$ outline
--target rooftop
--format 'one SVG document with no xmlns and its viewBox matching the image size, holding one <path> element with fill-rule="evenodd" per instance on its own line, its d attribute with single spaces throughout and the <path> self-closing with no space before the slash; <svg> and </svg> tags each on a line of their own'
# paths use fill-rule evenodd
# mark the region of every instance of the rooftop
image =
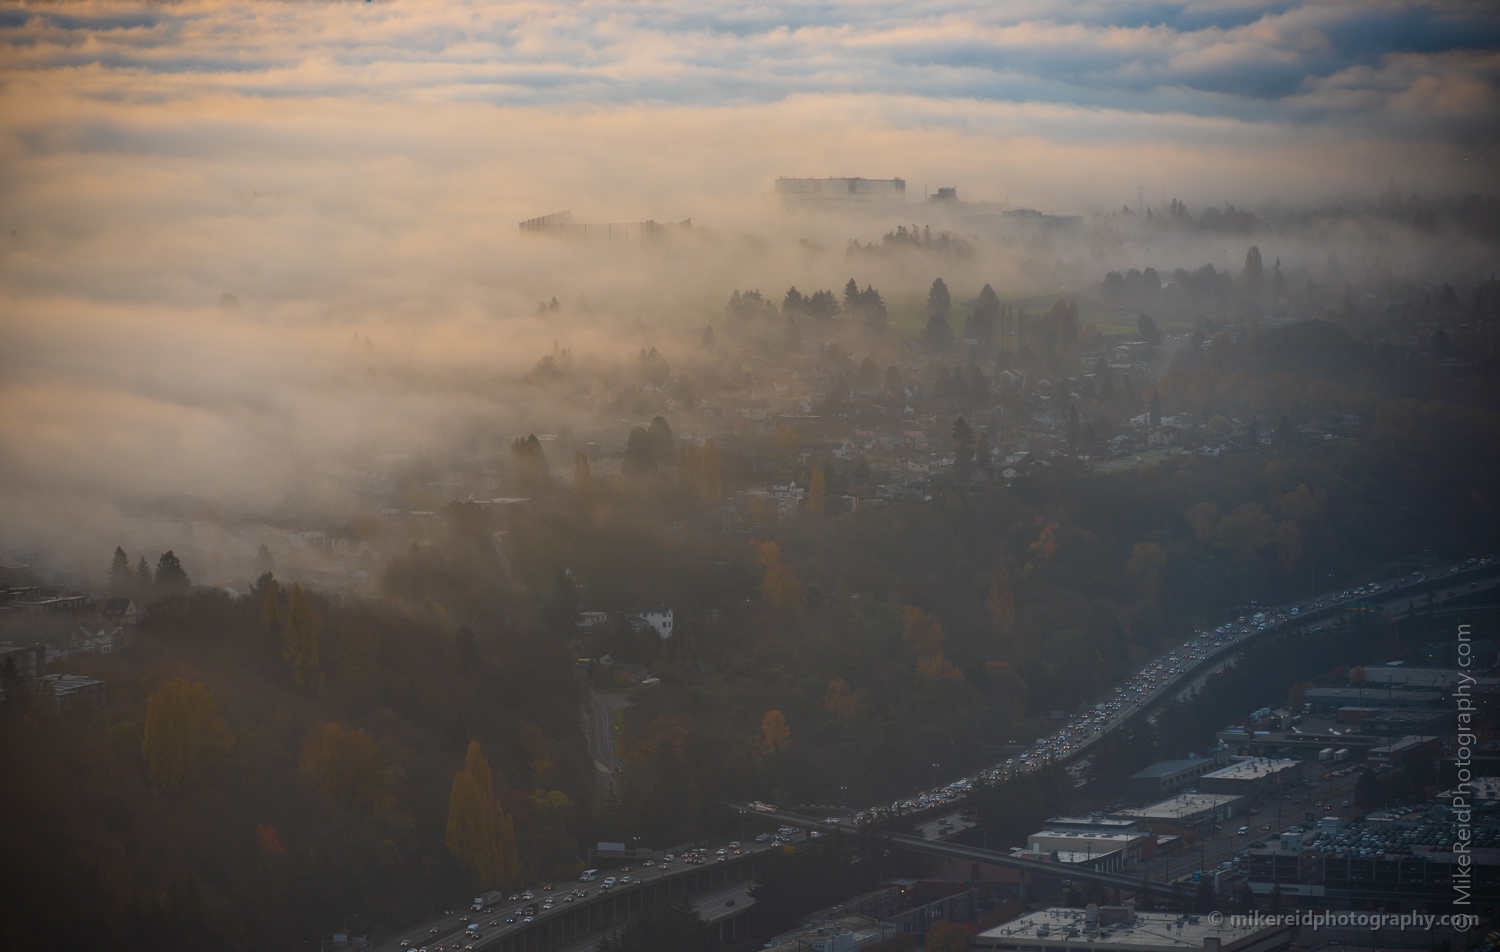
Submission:
<svg viewBox="0 0 1500 952">
<path fill-rule="evenodd" d="M 1290 759 L 1249 758 L 1204 775 L 1204 779 L 1252 780 L 1274 775 L 1284 770 L 1293 768 L 1301 764 L 1302 760 Z"/>
<path fill-rule="evenodd" d="M 1136 911 L 1128 920 L 1116 921 L 1111 909 L 1100 910 L 1095 924 L 1089 926 L 1084 909 L 1055 907 L 1029 914 L 976 935 L 971 940 L 970 947 L 980 949 L 1016 948 L 1019 942 L 1033 948 L 1103 947 L 1150 950 L 1176 950 L 1201 949 L 1210 946 L 1229 952 L 1274 932 L 1277 928 L 1230 925 L 1228 919 L 1216 925 L 1206 916 Z"/>
<path fill-rule="evenodd" d="M 1122 832 L 1089 831 L 1069 830 L 1042 830 L 1032 834 L 1028 839 L 1034 839 L 1038 837 L 1069 838 L 1076 838 L 1083 842 L 1096 842 L 1101 841 L 1125 843 L 1144 838 L 1149 835 L 1138 831 Z"/>
<path fill-rule="evenodd" d="M 1240 795 L 1226 794 L 1182 794 L 1169 799 L 1145 806 L 1116 811 L 1116 815 L 1121 817 L 1147 819 L 1176 819 L 1214 809 L 1243 799 Z"/>
<path fill-rule="evenodd" d="M 1194 758 L 1178 760 L 1166 760 L 1155 763 L 1133 774 L 1131 779 L 1142 778 L 1154 778 L 1166 776 L 1194 766 L 1201 765 L 1206 762 L 1204 758 Z"/>
</svg>

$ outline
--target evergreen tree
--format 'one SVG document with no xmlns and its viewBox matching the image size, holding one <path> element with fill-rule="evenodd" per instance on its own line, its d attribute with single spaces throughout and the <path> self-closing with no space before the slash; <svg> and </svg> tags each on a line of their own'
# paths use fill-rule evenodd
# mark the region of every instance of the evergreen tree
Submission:
<svg viewBox="0 0 1500 952">
<path fill-rule="evenodd" d="M 989 382 L 980 368 L 976 365 L 970 367 L 968 390 L 968 397 L 975 404 L 981 407 L 989 405 L 990 397 L 990 389 Z"/>
<path fill-rule="evenodd" d="M 1262 292 L 1264 280 L 1264 272 L 1261 254 L 1257 246 L 1251 245 L 1247 252 L 1245 260 L 1244 280 L 1246 289 L 1251 296 L 1258 297 Z"/>
<path fill-rule="evenodd" d="M 259 546 L 252 569 L 252 577 L 257 579 L 268 573 L 274 573 L 274 560 L 268 546 L 264 543 Z"/>
<path fill-rule="evenodd" d="M 1159 427 L 1161 422 L 1162 410 L 1162 402 L 1159 394 L 1154 388 L 1150 402 L 1149 413 L 1150 423 L 1152 427 Z"/>
<path fill-rule="evenodd" d="M 937 278 L 933 282 L 930 288 L 926 306 L 929 314 L 947 317 L 951 309 L 951 298 L 950 293 L 943 279 Z"/>
<path fill-rule="evenodd" d="M 657 415 L 652 419 L 648 432 L 653 457 L 659 463 L 676 461 L 676 443 L 671 429 L 664 417 Z"/>
<path fill-rule="evenodd" d="M 955 468 L 961 471 L 967 470 L 973 463 L 973 433 L 972 429 L 963 416 L 957 416 L 952 428 L 952 436 L 955 453 Z"/>
<path fill-rule="evenodd" d="M 1138 331 L 1143 341 L 1150 345 L 1154 346 L 1160 342 L 1160 332 L 1154 320 L 1149 314 L 1142 312 L 1138 318 Z"/>
<path fill-rule="evenodd" d="M 593 501 L 593 483 L 590 463 L 587 456 L 581 451 L 577 451 L 575 457 L 573 488 L 575 499 L 580 503 L 586 505 Z"/>
<path fill-rule="evenodd" d="M 1067 437 L 1070 446 L 1076 449 L 1080 441 L 1081 434 L 1080 427 L 1080 420 L 1076 405 L 1070 403 L 1068 412 Z"/>
<path fill-rule="evenodd" d="M 859 293 L 859 304 L 864 322 L 873 330 L 882 331 L 887 327 L 887 309 L 880 294 L 872 286 L 867 285 L 864 291 Z"/>
<path fill-rule="evenodd" d="M 298 584 L 294 584 L 289 593 L 285 616 L 279 619 L 283 642 L 282 657 L 289 665 L 295 687 L 300 691 L 313 691 L 321 682 L 319 645 L 322 629 L 322 621 L 313 609 L 310 600 Z"/>
<path fill-rule="evenodd" d="M 949 348 L 953 345 L 954 341 L 951 327 L 947 318 L 941 315 L 933 314 L 929 318 L 920 338 L 923 345 L 931 349 L 938 350 Z"/>
<path fill-rule="evenodd" d="M 126 596 L 130 594 L 134 580 L 129 559 L 122 547 L 117 547 L 114 553 L 109 574 L 109 590 L 111 595 L 118 596 Z"/>
<path fill-rule="evenodd" d="M 987 349 L 997 341 L 1003 321 L 1004 309 L 995 292 L 989 284 L 985 284 L 981 290 L 972 313 L 965 323 L 964 337 L 979 340 Z"/>
<path fill-rule="evenodd" d="M 155 575 L 155 587 L 160 594 L 186 594 L 191 588 L 191 582 L 175 553 L 170 550 L 160 556 Z"/>
<path fill-rule="evenodd" d="M 653 475 L 658 470 L 652 447 L 652 441 L 645 427 L 635 426 L 628 435 L 626 450 L 622 462 L 622 471 L 628 475 L 637 476 Z"/>
</svg>

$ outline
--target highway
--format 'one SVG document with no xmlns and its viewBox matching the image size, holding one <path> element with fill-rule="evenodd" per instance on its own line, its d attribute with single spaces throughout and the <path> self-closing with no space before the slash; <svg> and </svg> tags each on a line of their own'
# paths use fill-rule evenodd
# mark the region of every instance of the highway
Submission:
<svg viewBox="0 0 1500 952">
<path fill-rule="evenodd" d="M 1425 608 L 1425 593 L 1432 590 L 1435 608 L 1450 599 L 1500 586 L 1499 567 L 1491 560 L 1471 559 L 1349 591 L 1332 592 L 1284 605 L 1260 608 L 1267 616 L 1264 626 L 1243 618 L 1191 638 L 1148 661 L 1084 713 L 1067 718 L 1056 731 L 1016 758 L 901 800 L 847 813 L 840 822 L 855 827 L 893 813 L 934 811 L 921 824 L 922 837 L 892 837 L 894 845 L 981 862 L 1016 865 L 1007 855 L 941 841 L 959 829 L 961 801 L 976 784 L 1003 780 L 1050 762 L 1079 763 L 1102 736 L 1203 682 L 1257 638 L 1300 629 L 1320 630 L 1318 624 L 1343 614 L 1345 603 L 1364 601 L 1370 610 L 1398 616 L 1415 600 L 1420 614 Z M 482 938 L 471 942 L 460 935 L 468 920 L 467 905 L 404 931 L 377 947 L 378 952 L 399 952 L 404 949 L 452 950 L 501 948 L 505 939 L 535 924 L 504 921 L 528 903 L 516 899 L 480 915 Z M 612 776 L 615 771 L 612 712 L 605 699 L 589 689 L 584 721 L 599 771 Z M 1261 817 L 1274 828 L 1239 837 L 1227 832 L 1210 840 L 1202 849 L 1171 857 L 1171 861 L 1204 862 L 1209 869 L 1259 840 L 1298 823 L 1301 817 L 1283 814 L 1280 825 Z M 599 901 L 598 884 L 567 883 L 537 897 L 585 887 L 590 895 L 567 904 L 555 899 L 552 909 L 538 909 L 534 920 L 542 922 Z M 695 900 L 707 918 L 726 918 L 743 905 L 736 890 L 748 888 L 748 881 L 718 890 L 724 900 L 736 898 L 735 907 L 719 905 L 719 893 L 710 892 Z M 657 884 L 703 870 L 677 862 L 673 868 L 654 870 Z M 739 860 L 778 846 L 746 842 Z M 610 898 L 647 888 L 653 880 L 616 887 Z M 781 813 L 762 816 L 799 826 L 813 821 Z M 1121 876 L 1140 885 L 1140 866 Z M 599 939 L 596 933 L 576 947 L 592 949 Z M 1153 876 L 1172 873 L 1166 861 L 1160 869 L 1147 870 Z M 953 830 L 939 829 L 941 818 L 953 821 Z M 1352 777 L 1334 790 L 1353 785 Z M 1040 871 L 1055 876 L 1055 867 Z M 706 866 L 714 862 L 712 849 Z"/>
<path fill-rule="evenodd" d="M 612 790 L 614 775 L 620 770 L 620 763 L 615 759 L 613 744 L 614 731 L 612 706 L 580 675 L 588 695 L 583 708 L 583 724 L 596 769 L 601 775 L 601 781 Z"/>
<path fill-rule="evenodd" d="M 605 870 L 592 882 L 561 882 L 510 895 L 507 900 L 489 910 L 473 913 L 468 904 L 401 932 L 375 947 L 376 952 L 444 952 L 504 949 L 507 939 L 543 929 L 562 938 L 574 933 L 581 937 L 568 943 L 595 948 L 604 924 L 623 921 L 649 897 L 653 900 L 660 894 L 691 895 L 706 920 L 715 922 L 741 913 L 750 905 L 748 890 L 751 882 L 746 863 L 782 844 L 769 842 L 746 842 L 736 849 L 730 844 L 703 850 L 702 863 L 689 863 L 677 858 L 673 863 Z M 479 923 L 479 937 L 466 936 L 464 931 L 471 921 Z M 556 949 L 568 947 L 553 940 L 544 946 Z M 525 916 L 526 907 L 536 906 L 530 921 Z M 603 888 L 608 877 L 617 880 L 610 889 Z M 716 879 L 731 880 L 714 885 Z M 696 888 L 707 882 L 709 889 Z"/>
</svg>

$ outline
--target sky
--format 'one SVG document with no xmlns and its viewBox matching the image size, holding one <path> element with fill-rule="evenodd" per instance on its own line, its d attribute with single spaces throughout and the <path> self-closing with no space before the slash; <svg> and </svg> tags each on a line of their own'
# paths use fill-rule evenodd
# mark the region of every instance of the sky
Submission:
<svg viewBox="0 0 1500 952">
<path fill-rule="evenodd" d="M 791 264 L 744 254 L 743 236 L 789 238 L 815 226 L 783 220 L 768 197 L 777 175 L 904 177 L 911 195 L 956 185 L 962 197 L 1076 214 L 1176 196 L 1191 206 L 1360 200 L 1395 179 L 1404 189 L 1431 194 L 1493 189 L 1500 108 L 1500 14 L 1484 2 L 869 2 L 300 2 L 0 3 L 0 549 L 14 550 L 86 525 L 112 527 L 134 502 L 181 493 L 274 509 L 327 455 L 396 451 L 488 418 L 497 429 L 526 425 L 526 411 L 485 393 L 486 382 L 519 374 L 560 335 L 579 348 L 618 340 L 603 317 L 560 329 L 531 318 L 538 299 L 613 301 L 619 322 L 724 297 L 730 287 L 778 284 Z M 706 234 L 705 248 L 672 262 L 575 258 L 519 240 L 518 220 L 568 208 L 585 221 L 693 220 Z M 378 364 L 428 383 L 399 392 L 334 384 Z M 351 356 L 352 335 L 370 337 L 374 351 Z"/>
</svg>

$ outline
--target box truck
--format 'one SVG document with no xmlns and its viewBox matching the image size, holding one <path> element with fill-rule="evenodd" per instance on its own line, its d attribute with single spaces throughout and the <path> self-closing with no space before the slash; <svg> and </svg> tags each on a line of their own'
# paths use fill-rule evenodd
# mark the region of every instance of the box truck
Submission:
<svg viewBox="0 0 1500 952">
<path fill-rule="evenodd" d="M 472 911 L 484 911 L 492 908 L 502 902 L 504 897 L 502 892 L 498 891 L 490 891 L 474 898 L 472 906 Z"/>
</svg>

